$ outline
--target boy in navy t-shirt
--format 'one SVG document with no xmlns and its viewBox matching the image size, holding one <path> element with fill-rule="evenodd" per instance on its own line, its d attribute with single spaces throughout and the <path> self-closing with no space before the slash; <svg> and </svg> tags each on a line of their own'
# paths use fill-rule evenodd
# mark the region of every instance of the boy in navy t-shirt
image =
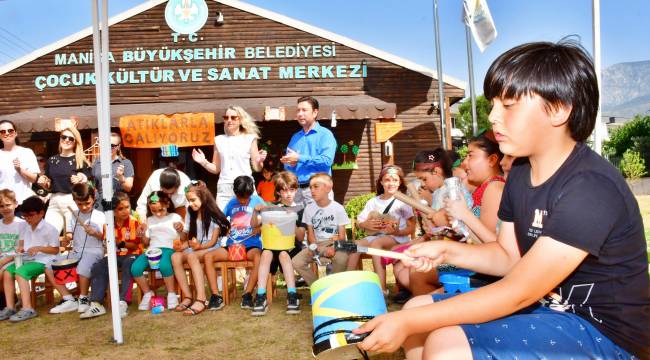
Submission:
<svg viewBox="0 0 650 360">
<path fill-rule="evenodd" d="M 619 172 L 584 144 L 596 122 L 599 93 L 593 64 L 583 49 L 570 42 L 555 43 L 526 43 L 502 54 L 491 66 L 485 78 L 484 93 L 493 105 L 489 118 L 502 152 L 522 159 L 510 172 L 499 210 L 501 224 L 497 242 L 475 245 L 443 241 L 428 242 L 413 246 L 405 253 L 415 258 L 409 265 L 420 271 L 427 271 L 441 263 L 447 263 L 478 272 L 503 277 L 500 281 L 457 296 L 420 296 L 409 301 L 404 310 L 377 317 L 354 332 L 373 332 L 358 346 L 367 351 L 394 351 L 402 344 L 407 358 L 615 358 L 619 359 L 650 358 L 650 285 L 643 226 L 637 202 Z"/>
</svg>

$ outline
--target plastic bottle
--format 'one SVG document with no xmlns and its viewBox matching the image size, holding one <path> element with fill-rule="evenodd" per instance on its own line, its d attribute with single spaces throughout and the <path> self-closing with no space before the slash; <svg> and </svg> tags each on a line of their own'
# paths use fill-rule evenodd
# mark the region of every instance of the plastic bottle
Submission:
<svg viewBox="0 0 650 360">
<path fill-rule="evenodd" d="M 164 306 L 160 305 L 158 305 L 151 308 L 151 313 L 155 315 L 158 314 L 160 314 L 164 312 Z"/>
<path fill-rule="evenodd" d="M 464 197 L 462 191 L 460 180 L 456 177 L 451 177 L 444 180 L 444 184 L 447 189 L 447 197 L 451 200 L 463 200 Z M 461 234 L 466 238 L 469 237 L 470 232 L 467 226 L 462 221 L 457 219 L 453 219 L 451 223 L 452 228 L 457 232 Z"/>
</svg>

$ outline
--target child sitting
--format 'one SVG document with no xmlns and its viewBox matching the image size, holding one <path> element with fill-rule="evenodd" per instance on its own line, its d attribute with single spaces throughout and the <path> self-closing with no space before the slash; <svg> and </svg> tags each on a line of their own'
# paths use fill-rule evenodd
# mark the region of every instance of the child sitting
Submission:
<svg viewBox="0 0 650 360">
<path fill-rule="evenodd" d="M 116 206 L 114 210 L 115 243 L 116 241 L 117 254 L 116 258 L 117 266 L 121 271 L 121 283 L 119 297 L 120 298 L 119 307 L 120 316 L 124 318 L 127 314 L 133 280 L 131 273 L 131 267 L 137 256 L 142 254 L 142 240 L 136 232 L 141 223 L 131 215 L 131 208 L 129 196 L 125 193 L 119 192 L 115 194 Z M 109 280 L 108 257 L 104 257 L 93 266 L 91 273 L 91 292 L 89 297 L 90 303 L 90 308 L 79 316 L 84 319 L 100 316 L 106 314 L 106 310 L 102 304 L 104 301 Z"/>
<path fill-rule="evenodd" d="M 43 220 L 45 213 L 45 208 L 41 199 L 35 195 L 23 201 L 20 209 L 26 222 L 19 230 L 21 236 L 16 251 L 22 258 L 23 266 L 18 266 L 14 263 L 10 264 L 5 271 L 3 278 L 5 298 L 7 306 L 0 312 L 0 320 L 8 319 L 12 322 L 19 322 L 38 316 L 31 302 L 30 280 L 44 273 L 46 264 L 53 260 L 59 251 L 59 232 L 55 227 Z M 15 302 L 15 291 L 14 276 L 18 283 L 22 304 L 22 309 L 16 313 Z"/>
<path fill-rule="evenodd" d="M 87 183 L 80 183 L 72 186 L 72 197 L 78 209 L 69 220 L 66 227 L 66 239 L 68 243 L 72 240 L 72 251 L 67 255 L 58 255 L 57 261 L 68 259 L 78 259 L 76 270 L 79 277 L 78 284 L 80 294 L 78 302 L 65 285 L 57 283 L 51 265 L 45 271 L 47 277 L 62 297 L 61 303 L 49 310 L 51 314 L 58 314 L 77 310 L 78 312 L 83 313 L 89 309 L 90 303 L 88 297 L 92 267 L 104 257 L 104 246 L 103 242 L 104 236 L 105 217 L 103 212 L 94 209 L 95 192 L 93 187 Z"/>
<path fill-rule="evenodd" d="M 182 312 L 186 315 L 195 315 L 204 311 L 206 307 L 206 297 L 204 275 L 202 263 L 206 253 L 219 247 L 218 240 L 220 234 L 227 234 L 230 226 L 228 220 L 218 207 L 214 197 L 203 181 L 193 181 L 185 190 L 189 206 L 184 225 L 176 223 L 176 230 L 181 232 L 181 246 L 176 248 L 177 252 L 172 255 L 172 262 L 177 281 L 184 296 L 182 302 L 176 307 L 175 311 Z M 196 290 L 196 300 L 191 299 L 191 293 L 183 263 L 187 263 L 190 267 Z"/>
<path fill-rule="evenodd" d="M 325 173 L 318 173 L 311 176 L 309 183 L 311 194 L 314 201 L 305 208 L 302 221 L 307 225 L 307 237 L 310 247 L 301 250 L 292 260 L 293 266 L 309 285 L 316 281 L 317 275 L 313 273 L 309 266 L 314 260 L 314 254 L 331 259 L 333 273 L 345 271 L 347 265 L 348 255 L 345 251 L 336 251 L 333 246 L 334 241 L 346 239 L 345 227 L 350 221 L 343 206 L 337 202 L 329 199 L 328 195 L 334 186 L 331 177 Z"/>
<path fill-rule="evenodd" d="M 2 219 L 0 222 L 0 279 L 2 279 L 2 274 L 14 259 L 15 252 L 21 233 L 22 228 L 25 224 L 24 220 L 15 216 L 15 211 L 18 205 L 15 194 L 12 190 L 2 189 L 0 192 L 0 215 L 2 215 Z"/>
<path fill-rule="evenodd" d="M 287 286 L 287 314 L 300 314 L 300 304 L 297 292 L 294 271 L 291 260 L 296 255 L 301 251 L 305 233 L 305 230 L 301 221 L 304 209 L 300 209 L 297 214 L 294 248 L 287 251 L 283 250 L 274 250 L 264 249 L 261 256 L 259 269 L 257 294 L 254 303 L 253 309 L 251 314 L 254 316 L 264 316 L 268 310 L 268 306 L 266 298 L 266 292 L 273 289 L 266 289 L 266 283 L 269 275 L 275 275 L 279 266 L 282 266 L 282 270 Z M 298 181 L 296 175 L 288 171 L 284 171 L 274 176 L 273 180 L 276 194 L 280 201 L 274 205 L 284 207 L 292 207 L 296 206 L 294 198 L 298 189 Z M 255 211 L 260 211 L 264 206 L 258 205 Z M 253 217 L 254 226 L 257 225 L 257 217 Z"/>
<path fill-rule="evenodd" d="M 250 273 L 248 282 L 245 287 L 240 306 L 243 309 L 253 309 L 253 303 L 252 292 L 257 282 L 262 244 L 261 243 L 259 226 L 252 226 L 252 219 L 255 206 L 265 203 L 259 196 L 254 194 L 254 182 L 251 177 L 243 175 L 234 179 L 233 188 L 236 197 L 230 200 L 224 209 L 224 214 L 229 218 L 231 227 L 227 237 L 226 247 L 218 248 L 207 253 L 204 258 L 206 274 L 212 294 L 208 306 L 208 310 L 220 310 L 223 306 L 223 300 L 219 294 L 217 284 L 217 276 L 214 263 L 218 261 L 225 261 L 229 260 L 227 248 L 233 246 L 245 246 L 246 260 L 253 261 L 254 266 Z"/>
<path fill-rule="evenodd" d="M 174 252 L 174 241 L 180 237 L 176 229 L 183 224 L 181 216 L 174 212 L 172 200 L 164 191 L 153 191 L 147 198 L 147 221 L 137 229 L 137 235 L 142 238 L 144 246 L 148 246 L 149 249 L 159 249 L 163 252 L 158 265 L 167 291 L 167 309 L 174 309 L 178 304 L 178 300 L 174 286 L 174 273 L 171 261 L 171 257 Z M 154 294 L 143 275 L 149 264 L 147 254 L 137 256 L 131 267 L 131 272 L 136 282 L 144 295 L 138 307 L 142 311 L 149 311 L 149 303 Z"/>
<path fill-rule="evenodd" d="M 359 227 L 373 234 L 355 242 L 359 245 L 382 249 L 389 249 L 398 244 L 408 243 L 415 227 L 415 219 L 413 210 L 410 206 L 395 198 L 394 194 L 399 191 L 407 192 L 402 169 L 393 165 L 386 165 L 380 172 L 376 184 L 377 196 L 367 201 L 362 211 L 357 218 Z M 379 275 L 382 290 L 386 293 L 386 270 L 379 256 L 372 256 L 374 271 Z M 360 259 L 360 253 L 350 253 L 348 261 L 347 270 L 356 270 Z"/>
</svg>

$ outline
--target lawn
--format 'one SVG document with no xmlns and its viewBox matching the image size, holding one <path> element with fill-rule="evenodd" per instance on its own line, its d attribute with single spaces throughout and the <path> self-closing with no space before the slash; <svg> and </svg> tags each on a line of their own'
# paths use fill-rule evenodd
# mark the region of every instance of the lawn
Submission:
<svg viewBox="0 0 650 360">
<path fill-rule="evenodd" d="M 42 305 L 38 307 L 39 317 L 23 323 L 13 324 L 6 321 L 0 322 L 0 347 L 3 359 L 29 359 L 40 358 L 45 354 L 52 359 L 175 359 L 208 358 L 243 359 L 311 359 L 312 333 L 313 328 L 310 307 L 306 305 L 309 292 L 307 288 L 298 289 L 305 299 L 301 305 L 302 312 L 298 315 L 286 315 L 286 288 L 278 288 L 278 293 L 267 315 L 263 317 L 252 317 L 249 310 L 240 310 L 238 301 L 217 312 L 207 312 L 191 317 L 171 312 L 155 315 L 137 310 L 137 304 L 130 305 L 129 314 L 123 321 L 124 345 L 111 344 L 112 331 L 110 314 L 89 320 L 80 320 L 77 313 L 54 315 L 46 314 L 49 307 Z M 404 355 L 398 354 L 373 357 L 379 359 L 401 359 Z M 390 306 L 391 311 L 398 310 L 397 306 Z"/>
</svg>

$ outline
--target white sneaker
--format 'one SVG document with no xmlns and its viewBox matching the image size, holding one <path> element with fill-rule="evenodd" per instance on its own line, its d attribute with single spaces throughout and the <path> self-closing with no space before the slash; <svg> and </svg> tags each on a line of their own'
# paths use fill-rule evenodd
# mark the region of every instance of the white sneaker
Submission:
<svg viewBox="0 0 650 360">
<path fill-rule="evenodd" d="M 151 299 L 153 295 L 153 293 L 154 292 L 150 291 L 144 294 L 142 299 L 138 306 L 138 310 L 144 311 L 148 311 L 149 309 L 149 304 Z"/>
<path fill-rule="evenodd" d="M 168 293 L 167 298 L 167 308 L 168 310 L 172 310 L 176 308 L 177 307 L 179 303 L 178 301 L 178 297 L 176 293 Z"/>
<path fill-rule="evenodd" d="M 119 304 L 119 309 L 120 317 L 123 318 L 127 316 L 128 312 L 128 304 L 124 301 L 120 301 Z"/>
<path fill-rule="evenodd" d="M 70 300 L 63 300 L 56 306 L 52 308 L 49 312 L 52 314 L 58 314 L 75 311 L 78 310 L 78 303 L 76 299 L 72 299 Z"/>
<path fill-rule="evenodd" d="M 105 310 L 104 306 L 97 302 L 92 302 L 87 310 L 81 314 L 80 313 L 80 318 L 82 319 L 86 319 L 95 317 L 100 316 L 106 314 L 106 310 Z"/>
<path fill-rule="evenodd" d="M 90 301 L 88 297 L 79 297 L 78 304 L 78 312 L 80 313 L 84 313 L 89 310 L 90 306 Z"/>
</svg>

